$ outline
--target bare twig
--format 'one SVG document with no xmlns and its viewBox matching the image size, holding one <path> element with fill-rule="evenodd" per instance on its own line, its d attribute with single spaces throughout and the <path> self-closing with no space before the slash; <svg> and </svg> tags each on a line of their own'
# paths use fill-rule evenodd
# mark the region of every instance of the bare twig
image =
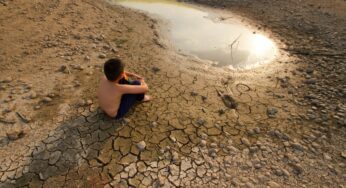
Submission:
<svg viewBox="0 0 346 188">
<path fill-rule="evenodd" d="M 231 55 L 231 59 L 233 63 L 233 45 L 238 41 L 241 36 L 241 33 L 229 46 L 231 51 L 230 50 Z"/>
</svg>

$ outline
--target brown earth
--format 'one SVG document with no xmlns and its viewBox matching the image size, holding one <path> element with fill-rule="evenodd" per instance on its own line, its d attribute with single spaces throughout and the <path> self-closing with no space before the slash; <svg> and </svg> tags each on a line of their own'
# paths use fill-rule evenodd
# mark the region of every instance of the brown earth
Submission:
<svg viewBox="0 0 346 188">
<path fill-rule="evenodd" d="M 196 1 L 236 12 L 283 44 L 282 57 L 274 62 L 251 70 L 234 71 L 214 67 L 177 54 L 160 32 L 162 28 L 160 22 L 138 12 L 115 6 L 103 1 L 79 0 L 54 0 L 48 1 L 0 0 L 0 104 L 1 108 L 0 123 L 0 187 L 191 187 L 346 187 L 345 166 L 346 149 L 345 144 L 345 21 L 346 1 L 282 1 L 226 1 L 200 0 Z M 150 93 L 154 98 L 153 102 L 139 105 L 123 120 L 117 122 L 107 117 L 98 109 L 95 93 L 103 62 L 110 57 L 120 57 L 126 62 L 128 70 L 144 75 L 150 86 Z M 238 104 L 237 109 L 230 109 L 225 106 L 216 90 L 231 94 Z"/>
</svg>

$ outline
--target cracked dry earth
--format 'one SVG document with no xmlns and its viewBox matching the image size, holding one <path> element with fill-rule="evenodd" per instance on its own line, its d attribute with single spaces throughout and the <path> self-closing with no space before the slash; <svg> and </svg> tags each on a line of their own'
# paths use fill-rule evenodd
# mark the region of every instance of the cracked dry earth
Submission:
<svg viewBox="0 0 346 188">
<path fill-rule="evenodd" d="M 160 35 L 158 22 L 141 13 L 110 5 L 102 1 L 64 0 L 26 2 L 22 0 L 5 1 L 0 13 L 9 16 L 1 19 L 1 52 L 1 98 L 0 173 L 0 187 L 283 187 L 345 187 L 345 128 L 327 114 L 322 113 L 320 122 L 316 122 L 309 114 L 317 109 L 311 108 L 297 93 L 307 73 L 299 68 L 299 59 L 291 57 L 283 58 L 272 63 L 252 70 L 234 71 L 217 68 L 176 54 Z M 95 93 L 104 57 L 121 57 L 126 63 L 128 69 L 144 76 L 150 85 L 150 93 L 154 99 L 151 103 L 140 104 L 122 120 L 116 121 L 107 117 L 95 103 Z M 216 91 L 232 95 L 238 104 L 236 109 L 228 109 Z M 26 32 L 25 39 L 12 34 L 17 32 Z M 342 105 L 338 116 L 345 117 Z M 22 27 L 17 31 L 15 17 Z M 35 12 L 35 7 L 39 7 L 39 11 Z"/>
</svg>

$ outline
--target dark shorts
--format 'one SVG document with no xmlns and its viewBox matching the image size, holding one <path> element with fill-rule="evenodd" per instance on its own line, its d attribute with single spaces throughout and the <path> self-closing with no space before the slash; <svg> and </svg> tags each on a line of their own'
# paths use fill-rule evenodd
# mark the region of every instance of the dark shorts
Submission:
<svg viewBox="0 0 346 188">
<path fill-rule="evenodd" d="M 118 115 L 114 118 L 118 119 L 124 117 L 124 116 L 137 101 L 142 101 L 144 98 L 145 93 L 142 94 L 126 94 L 122 95 L 120 105 L 117 114 Z M 132 81 L 128 81 L 124 79 L 120 79 L 119 84 L 137 85 L 141 85 L 141 82 L 137 80 Z"/>
</svg>

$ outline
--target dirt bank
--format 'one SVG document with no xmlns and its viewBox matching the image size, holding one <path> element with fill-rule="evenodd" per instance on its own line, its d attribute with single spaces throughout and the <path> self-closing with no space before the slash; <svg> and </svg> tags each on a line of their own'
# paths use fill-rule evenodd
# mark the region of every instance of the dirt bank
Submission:
<svg viewBox="0 0 346 188">
<path fill-rule="evenodd" d="M 345 34 L 344 2 L 339 1 L 335 10 L 322 4 L 310 6 L 309 1 L 297 3 L 293 1 L 241 1 L 228 1 L 226 5 L 215 1 L 204 1 L 212 5 L 225 6 L 256 22 L 286 44 L 286 52 L 297 53 L 252 70 L 234 71 L 214 67 L 178 54 L 166 43 L 166 38 L 160 34 L 160 22 L 138 12 L 112 5 L 103 1 L 75 0 L 29 1 L 19 0 L 0 0 L 0 103 L 1 107 L 0 126 L 0 187 L 120 187 L 192 187 L 197 186 L 226 187 L 232 185 L 236 187 L 313 187 L 341 187 L 345 185 L 345 69 L 344 60 Z M 102 74 L 101 67 L 107 57 L 122 57 L 130 71 L 134 71 L 144 76 L 150 85 L 150 94 L 155 98 L 151 103 L 141 104 L 122 121 L 115 121 L 107 117 L 98 109 L 95 96 L 98 80 Z M 238 105 L 236 109 L 227 108 L 216 90 L 232 95 Z"/>
</svg>

